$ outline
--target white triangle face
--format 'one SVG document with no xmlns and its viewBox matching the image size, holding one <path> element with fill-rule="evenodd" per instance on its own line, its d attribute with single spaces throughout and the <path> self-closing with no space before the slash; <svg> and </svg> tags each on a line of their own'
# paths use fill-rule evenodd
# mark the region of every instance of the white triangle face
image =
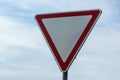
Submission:
<svg viewBox="0 0 120 80">
<path fill-rule="evenodd" d="M 80 37 L 87 25 L 92 17 L 92 15 L 86 15 L 84 16 L 80 16 L 66 17 L 50 18 L 42 19 L 43 22 L 51 38 L 59 53 L 59 54 L 61 57 L 64 63 L 66 61 L 72 50 Z"/>
</svg>

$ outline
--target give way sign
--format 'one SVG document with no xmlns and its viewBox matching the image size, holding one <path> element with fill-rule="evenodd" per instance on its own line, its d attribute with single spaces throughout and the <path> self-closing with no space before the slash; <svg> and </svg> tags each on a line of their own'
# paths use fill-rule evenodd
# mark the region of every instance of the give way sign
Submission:
<svg viewBox="0 0 120 80">
<path fill-rule="evenodd" d="M 66 72 L 69 68 L 74 59 L 78 53 L 82 46 L 92 29 L 99 17 L 101 13 L 101 10 L 87 10 L 89 11 L 85 11 L 69 12 L 58 13 L 42 14 L 38 14 L 36 17 L 36 19 L 45 38 L 49 46 L 49 47 L 53 54 L 56 61 L 62 72 Z"/>
</svg>

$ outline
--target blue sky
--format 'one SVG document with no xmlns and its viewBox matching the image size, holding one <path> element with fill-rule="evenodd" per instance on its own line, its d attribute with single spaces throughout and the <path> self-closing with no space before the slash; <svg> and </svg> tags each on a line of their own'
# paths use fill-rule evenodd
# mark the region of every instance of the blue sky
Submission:
<svg viewBox="0 0 120 80">
<path fill-rule="evenodd" d="M 75 11 L 93 9 L 101 9 L 103 12 L 101 16 L 90 35 L 86 41 L 84 45 L 80 51 L 77 57 L 72 65 L 69 70 L 69 80 L 79 80 L 77 79 L 86 80 L 119 80 L 120 78 L 119 74 L 120 74 L 120 41 L 120 21 L 119 16 L 120 12 L 119 10 L 120 6 L 119 5 L 120 1 L 118 0 L 92 0 L 94 1 L 87 0 L 81 1 L 83 0 L 23 0 L 25 1 L 17 0 L 0 0 L 0 80 L 54 80 L 52 79 L 61 80 L 62 78 L 62 74 L 59 69 L 46 43 L 40 31 L 36 21 L 34 18 L 36 14 L 47 13 L 59 12 L 70 11 Z"/>
</svg>

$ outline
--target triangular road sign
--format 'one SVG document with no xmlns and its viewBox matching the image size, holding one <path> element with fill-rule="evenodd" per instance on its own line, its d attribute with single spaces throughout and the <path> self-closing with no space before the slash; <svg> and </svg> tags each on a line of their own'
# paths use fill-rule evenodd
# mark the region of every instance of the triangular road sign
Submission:
<svg viewBox="0 0 120 80">
<path fill-rule="evenodd" d="M 40 26 L 42 32 L 52 52 L 62 72 L 64 72 L 68 70 L 70 66 L 80 49 L 88 36 L 96 22 L 99 17 L 101 13 L 101 11 L 99 10 L 88 10 L 90 11 L 85 11 L 71 12 L 67 12 L 61 13 L 41 14 L 36 16 L 37 21 Z"/>
</svg>

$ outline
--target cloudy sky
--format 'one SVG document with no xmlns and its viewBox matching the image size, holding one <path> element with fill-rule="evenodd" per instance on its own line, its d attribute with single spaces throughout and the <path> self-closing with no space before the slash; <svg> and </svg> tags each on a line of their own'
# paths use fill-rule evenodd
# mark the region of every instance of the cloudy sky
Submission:
<svg viewBox="0 0 120 80">
<path fill-rule="evenodd" d="M 34 17 L 35 17 L 36 14 L 70 11 L 76 11 L 92 9 L 101 9 L 103 13 L 102 14 L 90 35 L 86 41 L 84 45 L 80 51 L 77 57 L 72 65 L 69 70 L 69 80 L 80 80 L 78 79 L 85 80 L 120 80 L 120 47 L 120 20 L 119 16 L 120 12 L 119 0 L 91 0 L 93 1 L 87 0 L 23 0 L 25 1 L 17 0 L 0 0 L 0 80 L 62 80 L 62 74 L 57 65 L 44 39 L 39 29 L 39 27 Z"/>
</svg>

